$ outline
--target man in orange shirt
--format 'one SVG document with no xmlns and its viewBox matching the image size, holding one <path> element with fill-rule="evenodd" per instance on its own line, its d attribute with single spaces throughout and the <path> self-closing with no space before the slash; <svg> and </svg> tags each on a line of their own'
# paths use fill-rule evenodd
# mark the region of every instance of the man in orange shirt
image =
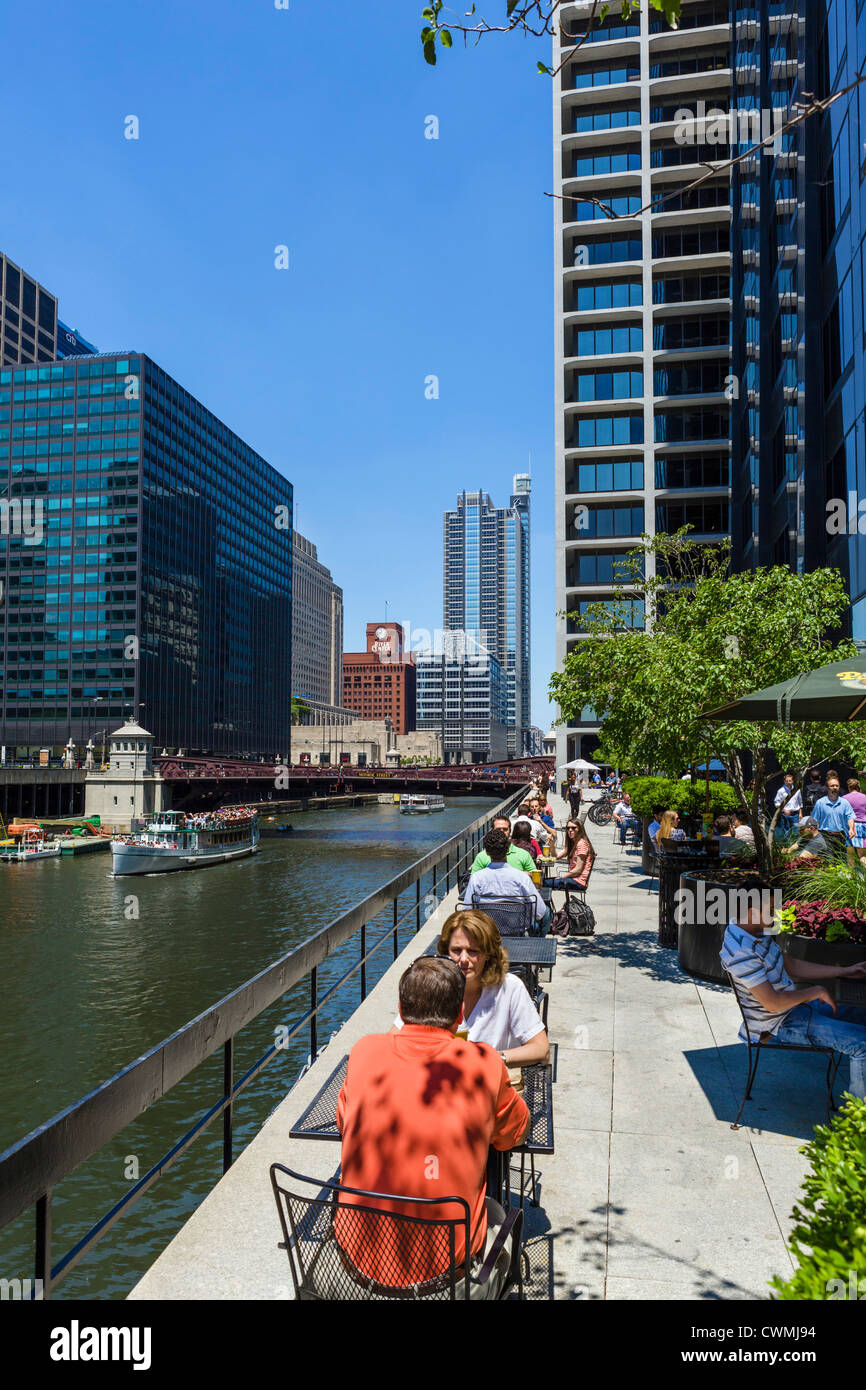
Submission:
<svg viewBox="0 0 866 1390">
<path fill-rule="evenodd" d="M 364 1037 L 352 1049 L 337 1108 L 337 1124 L 342 1136 L 341 1183 L 347 1187 L 411 1197 L 462 1197 L 470 1208 L 470 1256 L 480 1263 L 506 1213 L 486 1194 L 486 1169 L 489 1147 L 505 1152 L 520 1142 L 529 1121 L 529 1109 L 510 1083 L 501 1055 L 489 1046 L 456 1038 L 465 983 L 463 974 L 451 960 L 424 956 L 402 974 L 399 989 L 401 1032 Z M 342 1210 L 335 1217 L 336 1236 L 350 1267 L 383 1285 L 404 1286 L 431 1280 L 448 1268 L 447 1251 L 433 1256 L 422 1240 L 406 1241 L 395 1234 L 406 1225 L 392 1227 L 390 1240 L 379 1218 L 362 1219 Z M 376 1204 L 377 1208 L 435 1220 L 454 1220 L 463 1211 L 453 1203 L 420 1208 L 396 1200 Z M 456 1262 L 460 1267 L 465 1261 L 464 1227 L 456 1228 Z M 486 1296 L 496 1296 L 503 1273 L 492 1279 Z M 340 1200 L 343 1205 L 373 1205 L 347 1195 Z"/>
</svg>

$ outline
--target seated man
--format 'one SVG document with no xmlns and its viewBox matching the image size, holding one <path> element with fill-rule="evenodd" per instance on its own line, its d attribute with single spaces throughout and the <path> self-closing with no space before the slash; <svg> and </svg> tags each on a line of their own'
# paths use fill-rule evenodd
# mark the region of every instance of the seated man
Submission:
<svg viewBox="0 0 866 1390">
<path fill-rule="evenodd" d="M 776 1041 L 827 1046 L 850 1057 L 850 1093 L 866 1099 L 866 1010 L 849 1006 L 837 1006 L 828 988 L 817 982 L 799 988 L 797 982 L 866 977 L 866 961 L 846 967 L 827 966 L 804 961 L 789 955 L 784 957 L 774 934 L 765 934 L 765 927 L 772 927 L 772 907 L 768 903 L 764 910 L 750 906 L 743 911 L 740 923 L 729 922 L 720 954 L 722 964 L 738 984 L 752 1041 L 758 1041 L 762 1033 L 772 1033 Z M 745 1041 L 745 1023 L 740 1030 L 740 1037 Z"/>
<path fill-rule="evenodd" d="M 491 829 L 501 830 L 505 833 L 509 840 L 506 862 L 513 868 L 530 873 L 535 869 L 535 862 L 528 851 L 515 845 L 511 839 L 511 824 L 508 817 L 503 816 L 494 818 Z M 474 874 L 479 870 L 487 867 L 490 863 L 490 856 L 483 849 L 475 856 L 469 873 Z"/>
<path fill-rule="evenodd" d="M 503 831 L 493 829 L 483 839 L 483 847 L 490 859 L 489 865 L 473 874 L 466 888 L 463 900 L 466 906 L 484 908 L 484 901 L 492 899 L 522 899 L 533 903 L 532 918 L 544 927 L 549 919 L 549 911 L 541 895 L 532 880 L 525 873 L 511 867 L 506 861 L 508 841 Z"/>
<path fill-rule="evenodd" d="M 720 858 L 735 855 L 741 846 L 741 842 L 732 833 L 730 817 L 721 813 L 714 822 L 714 834 L 718 841 Z"/>
<path fill-rule="evenodd" d="M 658 846 L 657 837 L 664 809 L 663 807 L 654 807 L 652 811 L 652 819 L 648 827 L 647 832 L 651 847 L 651 853 L 658 854 Z"/>
<path fill-rule="evenodd" d="M 455 1039 L 465 988 L 464 974 L 450 958 L 421 957 L 402 974 L 399 987 L 401 1032 L 364 1037 L 351 1050 L 345 1082 L 338 1099 L 337 1124 L 342 1136 L 341 1181 L 346 1187 L 395 1194 L 394 1199 L 374 1204 L 384 1210 L 435 1219 L 453 1219 L 461 1214 L 455 1203 L 420 1208 L 400 1202 L 399 1197 L 461 1197 L 470 1205 L 470 1267 L 476 1273 L 506 1214 L 486 1193 L 486 1169 L 489 1147 L 505 1152 L 520 1143 L 530 1118 L 527 1105 L 512 1087 L 501 1055 L 491 1046 Z M 408 1226 L 391 1225 L 380 1217 L 340 1210 L 335 1217 L 335 1236 L 346 1258 L 347 1270 L 390 1287 L 404 1287 L 434 1279 L 448 1268 L 447 1248 L 435 1252 L 416 1235 L 407 1237 Z M 484 1292 L 473 1289 L 474 1297 L 495 1297 L 502 1285 L 511 1255 L 506 1248 Z M 468 1260 L 462 1228 L 457 1227 L 455 1259 L 459 1267 Z M 344 1206 L 372 1205 L 348 1195 L 339 1199 Z"/>
<path fill-rule="evenodd" d="M 791 846 L 783 851 L 784 855 L 796 859 L 811 859 L 826 858 L 830 856 L 830 847 L 818 828 L 817 820 L 811 816 L 805 816 L 800 819 L 798 827 L 799 831 L 798 840 Z"/>
<path fill-rule="evenodd" d="M 630 793 L 623 793 L 621 798 L 614 807 L 613 814 L 613 820 L 619 831 L 619 843 L 624 844 L 628 829 L 634 824 L 637 818 L 631 803 Z"/>
</svg>

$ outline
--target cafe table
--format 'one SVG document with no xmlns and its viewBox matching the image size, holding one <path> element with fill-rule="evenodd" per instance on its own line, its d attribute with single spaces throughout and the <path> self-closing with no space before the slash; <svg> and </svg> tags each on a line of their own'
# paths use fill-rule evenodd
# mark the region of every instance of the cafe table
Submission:
<svg viewBox="0 0 866 1390">
<path fill-rule="evenodd" d="M 530 1157 L 532 1182 L 535 1178 L 534 1161 L 536 1155 L 553 1154 L 554 1148 L 552 1086 L 553 1069 L 550 1064 L 523 1067 L 524 1098 L 530 1111 L 530 1125 L 523 1143 L 510 1152 L 520 1156 L 520 1185 L 521 1207 L 523 1203 L 526 1157 Z M 303 1138 L 339 1142 L 341 1138 L 336 1121 L 338 1096 L 346 1078 L 348 1056 L 343 1056 L 317 1094 L 289 1132 L 289 1138 Z M 507 1155 L 491 1149 L 488 1164 L 488 1192 L 507 1206 L 510 1196 L 510 1165 L 506 1162 Z"/>
</svg>

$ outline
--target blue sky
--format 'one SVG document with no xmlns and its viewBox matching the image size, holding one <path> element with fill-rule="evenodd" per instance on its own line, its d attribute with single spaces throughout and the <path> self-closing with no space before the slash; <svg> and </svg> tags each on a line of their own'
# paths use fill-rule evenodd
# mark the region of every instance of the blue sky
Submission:
<svg viewBox="0 0 866 1390">
<path fill-rule="evenodd" d="M 289 0 L 289 10 L 276 10 L 273 0 L 152 0 L 138 6 L 83 0 L 74 6 L 50 0 L 34 9 L 7 6 L 0 24 L 2 40 L 2 249 L 59 297 L 61 317 L 104 350 L 145 350 L 294 483 L 298 524 L 345 590 L 345 649 L 363 648 L 365 622 L 389 615 L 423 629 L 442 623 L 442 514 L 462 488 L 484 488 L 500 506 L 531 455 L 533 480 L 533 720 L 546 728 L 551 716 L 545 692 L 554 661 L 553 326 L 551 86 L 535 68 L 550 46 L 520 37 L 488 37 L 474 50 L 453 49 L 433 70 L 424 63 L 418 40 L 422 0 L 372 0 L 366 7 L 326 7 L 321 0 Z M 140 139 L 124 139 L 125 117 L 138 116 Z M 289 247 L 289 270 L 274 269 L 276 246 Z M 425 400 L 425 378 L 439 376 L 439 400 Z M 428 115 L 439 117 L 439 140 L 424 139 Z M 498 22 L 505 0 L 488 0 L 487 17 Z"/>
</svg>

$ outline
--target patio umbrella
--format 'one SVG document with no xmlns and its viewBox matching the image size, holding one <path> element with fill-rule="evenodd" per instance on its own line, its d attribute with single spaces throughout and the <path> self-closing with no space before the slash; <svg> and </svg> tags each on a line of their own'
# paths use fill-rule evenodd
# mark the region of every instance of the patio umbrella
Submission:
<svg viewBox="0 0 866 1390">
<path fill-rule="evenodd" d="M 703 713 L 702 717 L 709 719 L 740 719 L 756 722 L 775 721 L 786 727 L 793 721 L 818 721 L 839 723 L 866 719 L 866 657 L 858 656 L 802 673 L 776 685 L 752 693 L 721 707 Z"/>
<path fill-rule="evenodd" d="M 582 759 L 576 759 L 561 766 L 560 771 L 569 769 L 590 770 L 599 770 L 597 765 Z"/>
</svg>

